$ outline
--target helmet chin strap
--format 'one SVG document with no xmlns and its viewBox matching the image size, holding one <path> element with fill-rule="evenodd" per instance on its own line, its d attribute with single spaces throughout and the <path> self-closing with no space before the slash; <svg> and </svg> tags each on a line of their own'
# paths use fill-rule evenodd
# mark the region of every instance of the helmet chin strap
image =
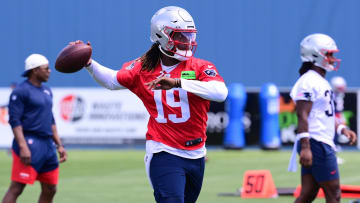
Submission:
<svg viewBox="0 0 360 203">
<path fill-rule="evenodd" d="M 159 48 L 162 53 L 167 56 L 178 60 L 181 61 L 185 61 L 189 59 L 191 57 L 186 57 L 181 55 L 190 55 L 190 56 L 192 55 L 192 51 L 191 50 L 187 51 L 183 51 L 176 48 L 177 51 L 175 52 L 173 56 L 170 55 L 165 52 L 161 46 L 160 44 L 159 47 Z"/>
</svg>

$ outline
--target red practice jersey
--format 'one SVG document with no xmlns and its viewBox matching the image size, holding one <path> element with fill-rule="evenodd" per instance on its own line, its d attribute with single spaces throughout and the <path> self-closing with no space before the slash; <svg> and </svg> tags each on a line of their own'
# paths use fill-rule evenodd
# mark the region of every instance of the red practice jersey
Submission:
<svg viewBox="0 0 360 203">
<path fill-rule="evenodd" d="M 153 140 L 178 149 L 194 150 L 201 148 L 206 140 L 206 132 L 207 114 L 210 105 L 210 101 L 204 99 L 192 93 L 186 91 L 181 88 L 173 88 L 169 90 L 149 90 L 145 83 L 150 82 L 159 77 L 164 76 L 160 62 L 153 71 L 141 71 L 142 62 L 138 59 L 124 64 L 122 68 L 117 74 L 117 79 L 120 84 L 127 88 L 139 97 L 142 101 L 150 115 L 146 137 L 147 140 Z M 170 73 L 166 73 L 166 77 L 203 81 L 219 81 L 223 82 L 223 78 L 218 73 L 215 66 L 210 62 L 192 57 L 188 60 L 180 63 Z M 200 137 L 202 141 L 199 144 L 187 146 L 186 142 L 193 140 L 199 140 Z"/>
</svg>

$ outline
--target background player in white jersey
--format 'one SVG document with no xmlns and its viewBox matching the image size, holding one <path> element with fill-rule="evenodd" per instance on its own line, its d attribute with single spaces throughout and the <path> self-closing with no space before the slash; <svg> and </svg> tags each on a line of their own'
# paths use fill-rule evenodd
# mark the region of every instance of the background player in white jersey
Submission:
<svg viewBox="0 0 360 203">
<path fill-rule="evenodd" d="M 346 125 L 348 125 L 344 115 L 344 103 L 345 93 L 347 89 L 347 85 L 345 80 L 343 77 L 339 76 L 334 76 L 330 81 L 332 87 L 334 92 L 335 117 L 336 123 Z M 339 134 L 335 132 L 334 141 L 336 148 L 337 152 L 341 151 L 341 147 L 340 143 L 348 143 L 349 139 L 345 136 L 341 134 Z M 345 160 L 337 155 L 337 160 L 338 164 L 341 164 L 345 162 Z"/>
<path fill-rule="evenodd" d="M 92 60 L 87 69 L 95 80 L 104 87 L 114 90 L 119 89 L 129 89 L 142 100 L 150 115 L 146 137 L 146 151 L 145 162 L 148 176 L 154 191 L 154 195 L 157 202 L 187 203 L 196 202 L 201 189 L 204 172 L 204 164 L 206 133 L 207 113 L 211 101 L 223 102 L 227 96 L 228 91 L 222 78 L 213 64 L 207 61 L 192 57 L 197 45 L 195 40 L 197 31 L 192 17 L 186 10 L 173 6 L 160 9 L 155 13 L 151 20 L 151 35 L 152 47 L 141 57 L 124 64 L 122 70 L 116 71 L 107 68 Z"/>
<path fill-rule="evenodd" d="M 347 89 L 347 85 L 345 79 L 340 76 L 336 76 L 331 79 L 331 84 L 334 91 L 335 112 L 335 118 L 337 123 L 345 125 L 348 125 L 344 115 L 344 104 L 345 94 Z M 347 143 L 349 140 L 344 136 L 340 134 L 340 135 L 336 133 L 336 135 L 334 141 L 337 146 L 338 151 L 340 148 L 339 143 Z"/>
<path fill-rule="evenodd" d="M 303 62 L 302 66 L 299 71 L 300 77 L 292 89 L 290 94 L 292 98 L 296 103 L 296 110 L 298 119 L 297 142 L 299 141 L 298 150 L 300 154 L 300 163 L 302 167 L 301 176 L 301 183 L 302 187 L 300 196 L 294 202 L 310 202 L 314 200 L 320 187 L 325 191 L 326 202 L 340 202 L 341 193 L 340 188 L 338 167 L 335 154 L 335 146 L 333 141 L 335 130 L 339 133 L 343 134 L 349 138 L 352 144 L 356 139 L 356 134 L 352 131 L 344 126 L 335 123 L 334 95 L 331 86 L 325 78 L 326 72 L 338 69 L 340 60 L 335 58 L 333 54 L 338 51 L 336 44 L 332 38 L 324 34 L 311 34 L 303 39 L 301 43 L 301 58 Z"/>
</svg>

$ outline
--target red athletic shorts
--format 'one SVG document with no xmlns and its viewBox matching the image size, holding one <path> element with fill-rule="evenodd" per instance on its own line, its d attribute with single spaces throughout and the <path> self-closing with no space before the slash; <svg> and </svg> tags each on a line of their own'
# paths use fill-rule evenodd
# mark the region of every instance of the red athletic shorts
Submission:
<svg viewBox="0 0 360 203">
<path fill-rule="evenodd" d="M 13 162 L 11 180 L 14 181 L 26 184 L 32 184 L 37 180 L 44 183 L 53 184 L 58 184 L 59 171 L 58 167 L 50 171 L 45 172 L 40 174 L 30 165 L 26 165 L 22 163 L 19 156 L 13 151 L 12 152 Z"/>
</svg>

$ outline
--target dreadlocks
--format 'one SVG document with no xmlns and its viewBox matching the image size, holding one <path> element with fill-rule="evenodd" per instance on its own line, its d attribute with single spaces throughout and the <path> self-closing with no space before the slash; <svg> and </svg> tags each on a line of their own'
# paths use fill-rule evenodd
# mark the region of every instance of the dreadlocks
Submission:
<svg viewBox="0 0 360 203">
<path fill-rule="evenodd" d="M 299 72 L 300 76 L 301 76 L 313 67 L 314 64 L 311 62 L 303 62 L 301 68 L 300 66 Z"/>
<path fill-rule="evenodd" d="M 160 59 L 160 54 L 159 45 L 158 43 L 154 43 L 148 51 L 140 58 L 142 65 L 141 71 L 149 71 L 147 72 L 154 70 Z"/>
</svg>

